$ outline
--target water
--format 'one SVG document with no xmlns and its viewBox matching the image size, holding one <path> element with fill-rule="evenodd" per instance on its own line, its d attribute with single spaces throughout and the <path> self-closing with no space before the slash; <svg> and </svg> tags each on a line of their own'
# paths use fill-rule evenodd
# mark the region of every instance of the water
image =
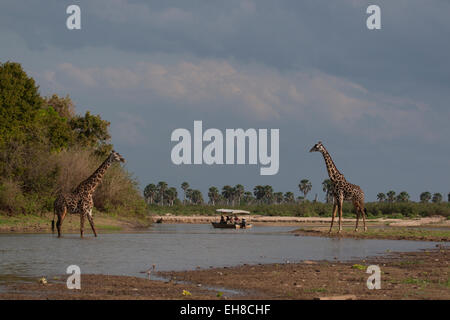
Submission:
<svg viewBox="0 0 450 320">
<path fill-rule="evenodd" d="M 339 239 L 297 236 L 287 233 L 296 227 L 276 226 L 255 226 L 248 230 L 214 229 L 208 224 L 155 224 L 147 232 L 127 234 L 116 233 L 100 234 L 97 239 L 88 235 L 83 241 L 78 234 L 65 234 L 61 240 L 50 234 L 0 234 L 0 275 L 7 275 L 41 277 L 48 277 L 65 274 L 67 266 L 74 264 L 78 265 L 83 273 L 96 273 L 145 277 L 140 272 L 148 269 L 154 263 L 157 271 L 182 270 L 201 268 L 229 266 L 244 264 L 295 262 L 302 260 L 346 260 L 384 254 L 388 251 L 414 251 L 436 247 L 434 242 L 395 240 L 373 240 Z"/>
</svg>

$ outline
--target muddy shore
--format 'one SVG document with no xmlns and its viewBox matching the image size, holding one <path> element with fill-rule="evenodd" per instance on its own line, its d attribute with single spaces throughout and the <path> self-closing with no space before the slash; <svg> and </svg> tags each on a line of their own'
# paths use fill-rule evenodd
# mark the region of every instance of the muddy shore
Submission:
<svg viewBox="0 0 450 320">
<path fill-rule="evenodd" d="M 450 299 L 450 248 L 439 245 L 436 249 L 426 251 L 403 253 L 392 253 L 384 256 L 346 262 L 332 261 L 304 261 L 296 263 L 257 265 L 245 265 L 226 268 L 216 268 L 179 272 L 161 272 L 156 275 L 165 277 L 166 281 L 148 280 L 144 274 L 142 278 L 123 276 L 95 275 L 81 275 L 82 290 L 68 290 L 65 285 L 65 278 L 49 279 L 47 284 L 39 283 L 39 279 L 28 279 L 20 281 L 2 281 L 0 299 L 188 299 L 308 299 L 329 298 L 384 299 L 394 300 L 405 299 Z M 367 277 L 366 268 L 370 265 L 378 265 L 381 270 L 381 290 L 369 290 L 366 285 Z M 237 292 L 234 294 L 219 288 L 230 289 Z"/>
</svg>

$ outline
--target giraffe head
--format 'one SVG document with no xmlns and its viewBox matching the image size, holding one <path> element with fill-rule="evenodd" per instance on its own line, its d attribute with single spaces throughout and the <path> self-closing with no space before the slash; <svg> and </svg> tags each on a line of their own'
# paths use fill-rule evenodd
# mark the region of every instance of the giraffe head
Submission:
<svg viewBox="0 0 450 320">
<path fill-rule="evenodd" d="M 313 146 L 310 150 L 310 152 L 322 152 L 324 150 L 324 146 L 323 146 L 321 141 L 318 142 L 318 143 Z"/>
<path fill-rule="evenodd" d="M 123 162 L 125 162 L 125 159 L 117 152 L 113 150 L 112 151 L 110 157 L 112 161 Z"/>
</svg>

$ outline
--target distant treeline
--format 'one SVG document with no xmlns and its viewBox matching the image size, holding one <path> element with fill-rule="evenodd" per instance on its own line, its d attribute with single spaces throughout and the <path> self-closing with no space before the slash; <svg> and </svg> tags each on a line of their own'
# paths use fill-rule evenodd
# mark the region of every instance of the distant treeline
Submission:
<svg viewBox="0 0 450 320">
<path fill-rule="evenodd" d="M 179 200 L 177 188 L 168 186 L 167 182 L 161 181 L 156 184 L 149 183 L 144 190 L 144 197 L 148 204 L 153 204 L 173 206 L 175 204 L 187 204 L 202 205 L 202 204 L 235 206 L 236 205 L 261 205 L 302 203 L 306 200 L 306 196 L 312 188 L 311 182 L 306 179 L 302 179 L 298 186 L 299 190 L 303 195 L 296 198 L 293 192 L 274 192 L 273 187 L 269 185 L 258 185 L 254 187 L 252 191 L 245 190 L 244 186 L 240 184 L 234 186 L 226 185 L 220 189 L 212 185 L 209 189 L 207 201 L 204 200 L 202 192 L 191 188 L 188 182 L 184 182 L 180 185 L 183 192 L 183 200 Z M 377 198 L 380 203 L 404 203 L 411 202 L 409 194 L 405 191 L 400 192 L 397 196 L 396 192 L 391 190 L 386 193 L 378 193 Z M 420 203 L 428 203 L 430 202 L 438 204 L 442 202 L 444 197 L 439 193 L 422 192 L 420 196 Z M 322 189 L 325 194 L 325 202 L 330 204 L 333 200 L 332 193 L 332 181 L 326 178 L 322 183 Z M 450 192 L 448 198 L 450 203 Z M 317 195 L 314 201 L 317 202 Z"/>
<path fill-rule="evenodd" d="M 308 179 L 302 179 L 298 186 L 299 190 L 303 195 L 296 198 L 293 192 L 274 192 L 272 186 L 268 185 L 263 186 L 259 185 L 253 188 L 253 192 L 246 190 L 240 183 L 233 187 L 228 185 L 223 186 L 220 191 L 215 185 L 209 188 L 206 202 L 201 191 L 191 188 L 188 182 L 184 182 L 180 185 L 183 192 L 181 200 L 175 187 L 170 187 L 163 180 L 156 184 L 148 184 L 144 190 L 144 196 L 153 213 L 171 213 L 183 215 L 197 214 L 214 215 L 215 209 L 223 206 L 250 211 L 254 214 L 277 216 L 330 216 L 332 210 L 331 181 L 327 179 L 323 181 L 322 188 L 325 195 L 325 203 L 307 200 L 306 196 L 313 186 Z M 369 217 L 391 216 L 407 217 L 441 215 L 450 217 L 450 202 L 442 202 L 442 195 L 438 193 L 433 194 L 426 192 L 421 194 L 419 203 L 410 201 L 409 193 L 402 191 L 397 196 L 395 191 L 388 191 L 385 196 L 383 192 L 378 195 L 378 202 L 365 203 Z M 344 203 L 343 211 L 344 215 L 354 215 L 352 203 Z"/>
<path fill-rule="evenodd" d="M 450 218 L 450 203 L 446 202 L 437 204 L 431 203 L 424 204 L 424 203 L 409 202 L 399 203 L 401 202 L 391 203 L 370 202 L 366 204 L 368 218 L 378 218 L 383 217 L 387 218 L 420 217 L 426 217 L 439 215 Z M 255 215 L 276 216 L 321 217 L 330 217 L 332 212 L 332 203 L 312 202 L 307 200 L 300 203 L 280 204 L 258 204 L 248 205 L 244 204 L 232 206 L 235 209 L 246 210 Z M 224 206 L 220 205 L 213 205 L 207 204 L 197 205 L 189 204 L 183 205 L 181 202 L 170 207 L 164 206 L 160 206 L 156 204 L 150 205 L 150 211 L 154 214 L 159 214 L 163 215 L 167 213 L 178 215 L 217 215 L 215 210 Z M 343 206 L 343 216 L 355 218 L 355 213 L 352 204 L 345 202 Z"/>
<path fill-rule="evenodd" d="M 0 213 L 11 215 L 22 214 L 38 214 L 53 210 L 53 202 L 58 190 L 69 191 L 94 172 L 112 149 L 110 142 L 109 123 L 97 115 L 92 115 L 89 111 L 82 115 L 76 114 L 74 105 L 69 96 L 63 98 L 56 95 L 42 97 L 34 80 L 23 71 L 19 63 L 0 63 Z M 122 166 L 116 165 L 109 169 L 94 196 L 94 202 L 97 209 L 109 212 L 115 211 L 124 214 L 145 214 L 146 206 L 135 180 Z"/>
</svg>

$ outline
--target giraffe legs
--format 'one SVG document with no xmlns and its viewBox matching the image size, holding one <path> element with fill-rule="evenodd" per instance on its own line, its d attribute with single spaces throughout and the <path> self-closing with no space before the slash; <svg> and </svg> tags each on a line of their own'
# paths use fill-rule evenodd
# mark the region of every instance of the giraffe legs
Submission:
<svg viewBox="0 0 450 320">
<path fill-rule="evenodd" d="M 82 212 L 81 214 L 80 212 L 80 232 L 81 238 L 83 238 L 84 230 L 84 222 L 86 214 L 87 213 Z"/>
<path fill-rule="evenodd" d="M 56 223 L 57 230 L 58 234 L 58 238 L 60 238 L 62 233 L 61 231 L 61 227 L 64 219 L 67 212 L 67 208 L 64 208 L 62 212 L 59 212 L 57 213 L 58 219 Z"/>
<path fill-rule="evenodd" d="M 328 233 L 331 233 L 333 225 L 337 210 L 338 206 L 337 207 L 337 203 L 338 202 L 334 201 L 332 215 L 332 219 L 330 229 Z"/>
<path fill-rule="evenodd" d="M 343 200 L 341 197 L 338 201 L 339 218 L 339 228 L 338 233 L 341 233 L 342 231 L 342 216 L 343 204 Z"/>
<path fill-rule="evenodd" d="M 361 210 L 359 205 L 355 202 L 353 202 L 354 208 L 355 208 L 356 216 L 356 221 L 355 230 L 353 231 L 358 232 L 358 227 L 360 215 L 360 210 Z"/>
<path fill-rule="evenodd" d="M 95 227 L 92 215 L 92 208 L 89 213 L 88 212 L 87 217 L 93 232 L 95 236 L 96 237 L 97 237 L 97 233 Z"/>
<path fill-rule="evenodd" d="M 356 210 L 356 221 L 355 232 L 358 232 L 358 228 L 359 220 L 360 215 L 359 210 Z"/>
<path fill-rule="evenodd" d="M 368 231 L 367 230 L 365 219 L 365 209 L 361 209 L 361 212 L 363 217 L 363 221 L 364 231 Z"/>
</svg>

